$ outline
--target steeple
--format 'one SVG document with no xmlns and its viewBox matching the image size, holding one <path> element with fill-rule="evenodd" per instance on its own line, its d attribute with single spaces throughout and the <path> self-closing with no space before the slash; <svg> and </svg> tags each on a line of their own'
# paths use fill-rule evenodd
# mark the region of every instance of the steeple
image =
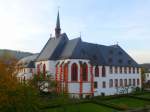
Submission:
<svg viewBox="0 0 150 112">
<path fill-rule="evenodd" d="M 58 9 L 57 21 L 56 22 L 55 33 L 55 37 L 58 38 L 59 38 L 60 34 L 61 34 L 60 21 L 59 15 L 59 11 Z"/>
</svg>

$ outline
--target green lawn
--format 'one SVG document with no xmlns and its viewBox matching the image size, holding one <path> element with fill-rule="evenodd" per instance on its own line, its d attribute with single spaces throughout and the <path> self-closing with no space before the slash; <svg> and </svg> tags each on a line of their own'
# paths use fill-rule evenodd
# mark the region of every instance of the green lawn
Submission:
<svg viewBox="0 0 150 112">
<path fill-rule="evenodd" d="M 110 103 L 120 106 L 131 108 L 135 108 L 144 107 L 146 105 L 150 105 L 150 101 L 146 101 L 132 98 L 124 97 L 121 98 L 108 100 L 104 102 L 108 103 L 106 102 Z"/>
<path fill-rule="evenodd" d="M 138 95 L 136 96 L 146 98 L 150 98 L 150 93 L 143 93 L 145 94 Z"/>
<path fill-rule="evenodd" d="M 102 106 L 100 106 L 95 104 L 89 103 L 85 103 L 87 104 L 80 104 L 76 105 L 66 106 L 66 108 L 65 109 L 61 108 L 49 109 L 45 111 L 47 112 L 118 112 L 113 110 L 113 109 Z"/>
</svg>

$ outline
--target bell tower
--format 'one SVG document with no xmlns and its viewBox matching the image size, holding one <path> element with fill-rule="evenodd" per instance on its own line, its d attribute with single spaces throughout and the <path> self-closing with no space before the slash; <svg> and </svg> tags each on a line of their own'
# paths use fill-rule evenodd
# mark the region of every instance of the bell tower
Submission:
<svg viewBox="0 0 150 112">
<path fill-rule="evenodd" d="M 55 33 L 55 37 L 58 38 L 59 38 L 60 34 L 61 34 L 60 21 L 59 15 L 59 11 L 58 9 L 57 21 L 56 22 Z"/>
</svg>

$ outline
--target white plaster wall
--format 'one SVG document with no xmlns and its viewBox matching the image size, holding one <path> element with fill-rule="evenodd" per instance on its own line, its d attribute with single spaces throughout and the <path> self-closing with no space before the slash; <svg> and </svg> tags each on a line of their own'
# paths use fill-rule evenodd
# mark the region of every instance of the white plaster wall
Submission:
<svg viewBox="0 0 150 112">
<path fill-rule="evenodd" d="M 40 61 L 35 63 L 36 69 L 37 71 L 37 65 L 40 64 L 41 66 L 41 71 L 43 70 L 43 66 L 45 63 L 46 67 L 46 72 L 47 70 L 48 74 L 50 74 L 54 77 L 55 77 L 56 67 L 55 68 L 56 62 L 56 61 L 49 60 L 47 61 Z"/>
<path fill-rule="evenodd" d="M 91 83 L 83 83 L 83 91 L 81 92 L 86 93 L 90 93 L 91 91 Z"/>
<path fill-rule="evenodd" d="M 130 78 L 133 85 L 133 79 L 135 79 L 135 85 L 137 86 L 137 79 L 139 79 L 140 81 L 140 85 L 138 87 L 141 87 L 141 75 L 139 71 L 139 75 L 137 72 L 135 74 L 131 73 L 132 74 L 128 74 L 122 73 L 121 75 L 118 71 L 118 74 L 115 74 L 114 72 L 114 68 L 113 70 L 113 74 L 109 74 L 109 68 L 110 67 L 106 66 L 106 77 L 101 77 L 101 73 L 99 76 L 99 77 L 94 77 L 94 81 L 97 81 L 98 85 L 98 88 L 96 89 L 94 89 L 94 94 L 95 96 L 100 95 L 101 95 L 102 92 L 106 94 L 104 95 L 112 95 L 117 94 L 117 90 L 115 86 L 114 85 L 114 80 L 117 79 L 118 79 L 118 86 L 120 82 L 120 79 L 123 79 L 123 83 L 124 83 L 124 79 L 127 79 L 127 83 L 128 85 L 129 81 Z M 111 89 L 109 86 L 109 80 L 112 79 L 113 79 L 113 86 Z M 106 83 L 106 88 L 103 88 L 102 86 L 102 82 L 105 81 Z M 131 90 L 128 91 L 131 92 Z M 101 68 L 100 66 L 99 68 Z M 93 75 L 95 76 L 95 74 Z"/>
<path fill-rule="evenodd" d="M 80 84 L 78 83 L 68 83 L 68 92 L 71 93 L 79 93 L 80 92 L 79 87 L 80 89 Z"/>
<path fill-rule="evenodd" d="M 148 81 L 150 81 L 150 73 L 145 73 L 145 79 L 146 83 Z"/>
</svg>

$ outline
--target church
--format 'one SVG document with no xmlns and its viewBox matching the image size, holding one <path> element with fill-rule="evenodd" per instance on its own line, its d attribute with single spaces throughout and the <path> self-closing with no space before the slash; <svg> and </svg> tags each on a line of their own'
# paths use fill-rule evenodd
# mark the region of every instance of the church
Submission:
<svg viewBox="0 0 150 112">
<path fill-rule="evenodd" d="M 121 94 L 124 92 L 125 88 L 129 88 L 129 92 L 133 91 L 137 87 L 141 88 L 141 71 L 140 67 L 135 60 L 131 57 L 118 45 L 112 45 L 108 46 L 104 45 L 85 42 L 80 37 L 70 40 L 66 33 L 61 33 L 60 21 L 59 16 L 59 12 L 58 12 L 55 30 L 55 37 L 50 37 L 46 44 L 43 48 L 40 53 L 32 56 L 26 57 L 18 62 L 22 64 L 22 69 L 17 77 L 21 79 L 28 79 L 32 77 L 35 73 L 38 74 L 41 72 L 46 75 L 52 75 L 53 79 L 57 84 L 56 88 L 57 92 L 61 92 L 68 93 L 70 97 L 78 98 L 83 97 L 83 98 L 88 97 L 102 95 L 110 95 Z"/>
</svg>

